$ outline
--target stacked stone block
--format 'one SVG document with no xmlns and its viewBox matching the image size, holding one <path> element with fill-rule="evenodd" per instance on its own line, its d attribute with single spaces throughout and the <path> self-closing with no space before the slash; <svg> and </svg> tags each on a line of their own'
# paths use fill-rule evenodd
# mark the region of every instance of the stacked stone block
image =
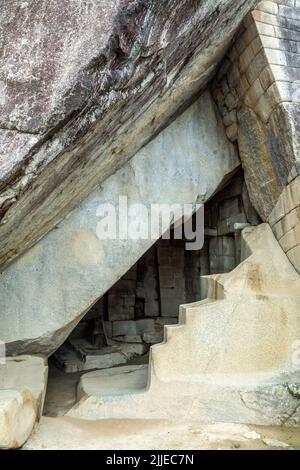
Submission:
<svg viewBox="0 0 300 470">
<path fill-rule="evenodd" d="M 213 85 L 213 95 L 218 105 L 226 127 L 227 135 L 231 141 L 236 141 L 238 137 L 237 110 L 241 105 L 246 105 L 253 109 L 264 123 L 268 123 L 272 113 L 279 104 L 286 103 L 300 103 L 299 87 L 294 82 L 300 80 L 300 8 L 295 6 L 293 2 L 285 4 L 284 0 L 277 1 L 264 1 L 259 4 L 256 9 L 247 16 L 236 39 L 221 68 Z"/>
<path fill-rule="evenodd" d="M 269 218 L 269 222 L 283 250 L 287 255 L 289 259 L 298 271 L 300 273 L 300 178 L 299 176 L 289 183 L 289 184 L 283 191 L 276 205 Z"/>
<path fill-rule="evenodd" d="M 170 241 L 161 239 L 158 243 L 157 249 L 158 253 L 159 281 L 160 289 L 160 309 L 162 317 L 178 317 L 178 306 L 186 302 L 185 281 L 184 267 L 185 257 L 184 244 L 183 240 L 174 240 Z"/>
<path fill-rule="evenodd" d="M 135 265 L 124 275 L 122 279 L 115 284 L 108 292 L 108 317 L 109 321 L 122 320 L 130 320 L 135 318 L 135 296 L 137 284 L 137 266 Z"/>
<path fill-rule="evenodd" d="M 251 205 L 242 172 L 238 172 L 227 185 L 208 202 L 205 207 L 205 240 L 203 248 L 199 251 L 185 251 L 185 240 L 176 240 L 172 235 L 170 240 L 161 239 L 147 251 L 144 255 L 95 305 L 85 316 L 72 333 L 71 339 L 76 340 L 84 338 L 88 339 L 94 320 L 100 317 L 104 319 L 104 328 L 108 342 L 118 346 L 122 343 L 130 347 L 139 354 L 145 351 L 152 344 L 162 342 L 164 326 L 177 323 L 180 305 L 197 301 L 202 297 L 201 290 L 201 276 L 212 274 L 228 272 L 235 268 L 240 261 L 240 241 L 236 224 L 242 225 L 259 223 L 259 218 Z"/>
<path fill-rule="evenodd" d="M 242 171 L 232 179 L 231 183 L 216 195 L 205 207 L 205 231 L 208 239 L 207 252 L 208 267 L 205 267 L 205 260 L 202 258 L 203 267 L 205 272 L 201 271 L 201 275 L 223 273 L 228 272 L 235 268 L 240 262 L 240 232 L 241 228 L 248 224 L 255 225 L 259 223 L 260 219 L 251 204 L 243 176 Z M 204 257 L 205 249 L 202 255 Z"/>
<path fill-rule="evenodd" d="M 139 261 L 137 265 L 137 287 L 136 292 L 135 313 L 136 317 L 157 317 L 160 315 L 159 296 L 158 268 L 157 263 L 157 248 L 155 244 Z"/>
<path fill-rule="evenodd" d="M 256 9 L 246 17 L 233 45 L 224 61 L 212 86 L 214 98 L 222 115 L 228 138 L 233 142 L 237 142 L 245 174 L 245 178 L 252 203 L 262 219 L 270 223 L 279 242 L 293 264 L 299 270 L 300 263 L 299 254 L 299 232 L 297 218 L 298 211 L 297 206 L 288 196 L 298 183 L 293 182 L 300 173 L 300 2 L 295 0 L 274 0 L 260 2 Z M 288 197 L 288 202 L 283 203 Z"/>
</svg>

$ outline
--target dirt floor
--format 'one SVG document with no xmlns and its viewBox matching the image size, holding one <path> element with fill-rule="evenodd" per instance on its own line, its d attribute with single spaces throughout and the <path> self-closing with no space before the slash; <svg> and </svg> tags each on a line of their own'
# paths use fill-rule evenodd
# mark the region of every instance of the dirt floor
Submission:
<svg viewBox="0 0 300 470">
<path fill-rule="evenodd" d="M 28 449 L 93 449 L 120 450 L 124 449 L 133 450 L 147 449 L 154 450 L 162 450 L 239 449 L 276 449 L 280 450 L 289 449 L 300 449 L 300 428 L 290 429 L 272 428 L 223 423 L 206 424 L 190 423 L 182 423 L 148 420 L 109 420 L 93 421 L 79 420 L 67 417 L 48 418 L 43 416 L 40 424 L 23 448 Z"/>
<path fill-rule="evenodd" d="M 119 450 L 125 449 L 134 450 L 144 449 L 159 450 L 238 449 L 276 449 L 280 450 L 289 449 L 300 449 L 300 428 L 263 427 L 225 423 L 217 423 L 211 424 L 149 420 L 108 420 L 90 421 L 71 418 L 63 415 L 76 403 L 76 386 L 81 374 L 66 374 L 50 364 L 49 378 L 44 411 L 44 416 L 23 449 L 96 449 Z M 148 357 L 138 359 L 139 363 L 147 362 Z"/>
</svg>

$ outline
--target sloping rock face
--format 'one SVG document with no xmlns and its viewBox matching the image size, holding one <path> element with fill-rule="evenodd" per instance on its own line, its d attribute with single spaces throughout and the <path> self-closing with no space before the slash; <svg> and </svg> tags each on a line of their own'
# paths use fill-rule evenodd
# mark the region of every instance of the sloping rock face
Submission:
<svg viewBox="0 0 300 470">
<path fill-rule="evenodd" d="M 92 2 L 51 0 L 3 2 L 0 15 L 0 41 L 3 52 L 0 71 L 0 214 L 0 265 L 6 264 L 48 231 L 92 190 L 95 185 L 109 176 L 161 129 L 180 107 L 195 95 L 207 82 L 227 48 L 234 33 L 245 15 L 257 2 L 253 0 L 237 0 L 228 5 L 228 0 L 165 0 L 97 0 Z"/>
<path fill-rule="evenodd" d="M 208 285 L 206 301 L 180 306 L 180 325 L 165 326 L 165 342 L 151 347 L 148 386 L 145 379 L 145 371 L 132 365 L 130 371 L 133 376 L 132 387 L 128 377 L 124 379 L 124 390 L 117 385 L 128 371 L 122 367 L 113 369 L 107 379 L 102 372 L 92 372 L 82 377 L 78 391 L 80 401 L 67 414 L 74 417 L 86 419 L 117 418 L 137 419 L 144 418 L 151 419 L 205 420 L 221 420 L 231 422 L 242 422 L 265 425 L 274 424 L 300 424 L 299 381 L 300 277 L 281 249 L 268 224 L 262 224 L 257 227 L 249 227 L 242 232 L 242 256 L 244 261 L 230 273 L 210 276 L 206 278 Z"/>
<path fill-rule="evenodd" d="M 209 92 L 205 92 L 200 98 L 167 128 L 137 154 L 124 166 L 101 185 L 63 221 L 33 247 L 7 267 L 1 275 L 0 290 L 0 337 L 6 344 L 8 354 L 41 353 L 49 355 L 62 343 L 84 314 L 147 250 L 156 239 L 150 238 L 148 228 L 145 239 L 99 239 L 95 234 L 102 215 L 96 213 L 100 204 L 112 204 L 118 211 L 119 205 L 119 196 L 127 196 L 128 210 L 133 211 L 135 204 L 144 204 L 148 212 L 138 211 L 134 219 L 137 226 L 150 227 L 149 215 L 151 204 L 192 204 L 205 202 L 240 165 L 236 150 L 226 137 L 222 123 L 216 115 L 214 105 Z M 169 222 L 157 234 L 157 239 L 169 226 Z"/>
</svg>

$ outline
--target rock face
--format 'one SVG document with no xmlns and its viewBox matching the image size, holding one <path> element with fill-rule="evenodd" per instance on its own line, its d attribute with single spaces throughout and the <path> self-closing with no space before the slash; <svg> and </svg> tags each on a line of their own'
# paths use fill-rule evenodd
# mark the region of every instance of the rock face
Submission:
<svg viewBox="0 0 300 470">
<path fill-rule="evenodd" d="M 20 356 L 15 358 L 5 357 L 5 363 L 0 363 L 0 449 L 9 449 L 21 447 L 29 436 L 36 421 L 40 419 L 42 412 L 47 382 L 47 375 L 48 369 L 44 359 L 40 357 L 26 356 Z"/>
<path fill-rule="evenodd" d="M 0 265 L 6 264 L 48 231 L 99 183 L 109 176 L 161 129 L 172 116 L 207 83 L 245 14 L 256 4 L 256 0 L 237 0 L 228 7 L 228 0 L 169 0 L 162 2 L 158 0 L 99 0 L 84 3 L 80 0 L 28 1 L 26 2 L 5 2 L 1 9 L 0 18 L 1 23 L 0 42 L 4 51 L 0 71 L 0 141 L 1 145 L 0 168 Z"/>
<path fill-rule="evenodd" d="M 300 422 L 299 393 L 299 360 L 295 348 L 300 332 L 300 278 L 281 249 L 268 224 L 243 230 L 242 256 L 244 261 L 230 273 L 207 277 L 207 300 L 181 307 L 179 325 L 167 326 L 165 330 L 165 343 L 152 346 L 147 386 L 144 369 L 130 368 L 136 388 L 128 386 L 128 376 L 122 379 L 129 371 L 123 367 L 112 369 L 108 382 L 103 381 L 103 372 L 91 373 L 83 376 L 78 391 L 80 400 L 70 412 L 70 416 L 90 419 L 111 418 L 150 418 L 189 420 L 220 420 L 232 422 L 243 422 L 266 425 L 271 424 L 296 424 Z M 125 384 L 124 389 L 115 385 L 121 382 Z"/>
<path fill-rule="evenodd" d="M 35 401 L 30 390 L 23 390 L 19 391 L 15 390 L 0 390 L 0 449 L 13 449 L 21 447 L 27 440 L 33 428 L 36 418 Z"/>
<path fill-rule="evenodd" d="M 119 196 L 128 196 L 128 208 L 142 202 L 149 210 L 152 203 L 175 204 L 204 203 L 240 165 L 234 146 L 226 138 L 223 127 L 216 116 L 214 106 L 209 93 L 205 92 L 196 102 L 151 142 L 139 152 L 121 169 L 100 186 L 58 226 L 6 269 L 1 275 L 0 292 L 0 337 L 6 343 L 8 354 L 39 353 L 50 355 L 62 343 L 88 309 L 145 253 L 155 239 L 99 240 L 96 235 L 97 224 L 101 219 L 97 212 L 100 204 L 112 204 L 118 209 Z M 143 226 L 149 223 L 148 216 L 140 211 L 135 220 Z M 165 225 L 160 234 L 169 227 Z"/>
</svg>

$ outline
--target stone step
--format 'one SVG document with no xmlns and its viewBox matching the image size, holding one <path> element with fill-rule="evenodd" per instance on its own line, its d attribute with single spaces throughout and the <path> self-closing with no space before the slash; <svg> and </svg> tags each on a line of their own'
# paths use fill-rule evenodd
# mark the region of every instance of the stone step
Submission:
<svg viewBox="0 0 300 470">
<path fill-rule="evenodd" d="M 83 375 L 78 383 L 77 396 L 78 400 L 85 396 L 90 396 L 99 398 L 111 396 L 117 396 L 136 393 L 146 389 L 148 378 L 148 365 L 136 365 L 124 366 L 103 370 L 94 371 Z"/>
<path fill-rule="evenodd" d="M 97 369 L 107 369 L 125 364 L 136 356 L 141 356 L 147 352 L 147 347 L 143 344 L 134 344 L 125 343 L 109 340 L 109 345 L 100 349 L 97 349 L 85 339 L 81 338 L 77 339 L 71 339 L 57 350 L 53 357 L 57 367 L 67 373 L 72 373 Z"/>
<path fill-rule="evenodd" d="M 68 373 L 73 373 L 86 370 L 110 368 L 127 362 L 127 358 L 121 351 L 121 349 L 115 346 L 110 346 L 99 349 L 95 349 L 90 343 L 83 339 L 75 339 L 69 341 L 68 344 L 63 345 L 54 355 L 54 360 L 57 366 L 65 372 Z"/>
<path fill-rule="evenodd" d="M 229 273 L 207 277 L 209 298 L 205 301 L 180 307 L 180 325 L 165 326 L 164 343 L 151 346 L 149 368 L 133 368 L 121 367 L 83 376 L 78 389 L 78 402 L 68 413 L 69 417 L 85 419 L 156 419 L 201 420 L 206 421 L 220 419 L 231 422 L 245 422 L 262 425 L 280 424 L 284 421 L 292 425 L 300 423 L 300 414 L 298 394 L 298 371 L 291 362 L 294 351 L 295 332 L 300 332 L 299 310 L 300 302 L 299 294 L 300 286 L 299 277 L 277 242 L 268 224 L 262 224 L 258 227 L 245 229 L 242 234 L 242 263 Z M 289 317 L 282 316 L 287 304 L 289 308 Z M 259 273 L 259 283 L 254 282 L 254 273 Z"/>
</svg>

